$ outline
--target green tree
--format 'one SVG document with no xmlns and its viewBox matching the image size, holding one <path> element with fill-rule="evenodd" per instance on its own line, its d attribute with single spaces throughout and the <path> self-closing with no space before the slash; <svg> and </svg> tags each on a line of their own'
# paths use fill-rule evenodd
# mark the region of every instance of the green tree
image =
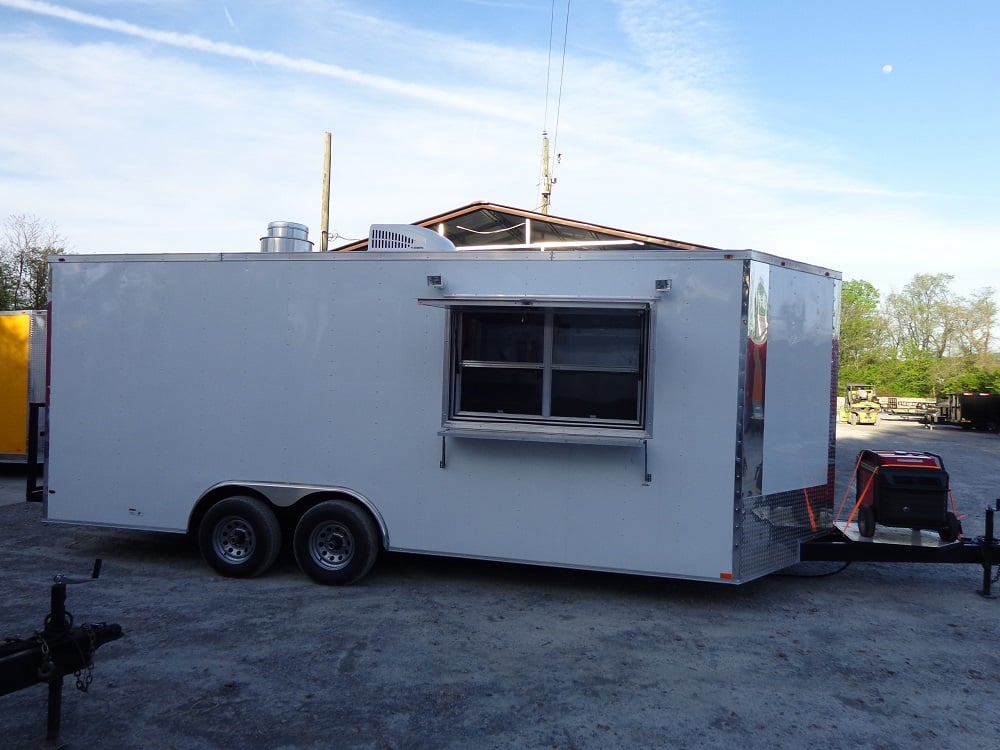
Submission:
<svg viewBox="0 0 1000 750">
<path fill-rule="evenodd" d="M 951 393 L 968 391 L 979 392 L 1000 392 L 1000 368 L 996 367 L 990 368 L 972 367 L 961 367 L 942 381 L 939 393 Z"/>
<path fill-rule="evenodd" d="M 956 306 L 956 344 L 959 355 L 972 358 L 977 366 L 995 365 L 996 361 L 991 350 L 994 344 L 993 333 L 997 310 L 994 291 L 992 288 L 983 288 L 974 293 L 970 299 L 961 301 Z"/>
<path fill-rule="evenodd" d="M 7 217 L 0 232 L 0 310 L 40 309 L 46 306 L 48 287 L 47 257 L 52 254 L 64 253 L 66 243 L 54 224 L 44 222 L 36 216 L 29 214 L 15 214 Z"/>
<path fill-rule="evenodd" d="M 926 397 L 934 391 L 932 384 L 934 380 L 933 370 L 938 359 L 928 353 L 912 347 L 908 347 L 898 357 L 894 354 L 882 363 L 881 378 L 875 381 L 879 384 L 883 393 L 907 397 Z"/>
<path fill-rule="evenodd" d="M 886 323 L 879 309 L 880 294 L 870 282 L 862 280 L 848 280 L 842 286 L 841 295 L 839 363 L 842 383 L 851 382 L 876 382 L 880 364 L 885 358 Z"/>
<path fill-rule="evenodd" d="M 886 301 L 887 316 L 891 322 L 890 329 L 893 335 L 893 342 L 898 352 L 915 351 L 938 357 L 944 356 L 955 335 L 955 318 L 953 301 L 949 286 L 954 277 L 949 274 L 918 274 L 899 292 L 890 294 Z"/>
<path fill-rule="evenodd" d="M 996 355 L 992 353 L 997 307 L 992 288 L 984 288 L 965 299 L 950 290 L 951 274 L 937 274 L 918 274 L 899 292 L 888 295 L 883 311 L 886 319 L 890 350 L 884 362 L 883 390 L 896 395 L 927 396 L 967 389 L 992 389 L 1000 377 Z"/>
</svg>

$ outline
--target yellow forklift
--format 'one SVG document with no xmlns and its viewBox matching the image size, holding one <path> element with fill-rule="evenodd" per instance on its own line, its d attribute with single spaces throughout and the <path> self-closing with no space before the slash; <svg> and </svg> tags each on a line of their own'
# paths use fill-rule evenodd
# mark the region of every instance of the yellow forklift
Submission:
<svg viewBox="0 0 1000 750">
<path fill-rule="evenodd" d="M 874 386 L 869 384 L 846 384 L 844 400 L 840 413 L 842 421 L 855 425 L 860 424 L 877 425 L 881 408 L 876 396 Z"/>
</svg>

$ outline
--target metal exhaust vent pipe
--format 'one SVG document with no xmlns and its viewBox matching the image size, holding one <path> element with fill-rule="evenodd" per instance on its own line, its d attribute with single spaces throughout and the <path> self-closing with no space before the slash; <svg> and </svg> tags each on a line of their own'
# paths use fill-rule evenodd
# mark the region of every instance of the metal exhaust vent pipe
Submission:
<svg viewBox="0 0 1000 750">
<path fill-rule="evenodd" d="M 261 245 L 260 252 L 312 252 L 314 243 L 308 240 L 308 226 L 299 223 L 284 221 L 269 222 L 267 229 L 267 236 L 260 238 Z"/>
</svg>

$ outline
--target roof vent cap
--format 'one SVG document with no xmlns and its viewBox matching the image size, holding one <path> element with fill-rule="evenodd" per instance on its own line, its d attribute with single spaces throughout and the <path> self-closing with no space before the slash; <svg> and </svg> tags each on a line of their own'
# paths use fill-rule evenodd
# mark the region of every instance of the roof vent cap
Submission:
<svg viewBox="0 0 1000 750">
<path fill-rule="evenodd" d="M 308 240 L 308 226 L 299 223 L 287 221 L 273 221 L 268 224 L 267 231 L 267 236 L 261 238 L 261 252 L 311 252 L 314 244 Z"/>
</svg>

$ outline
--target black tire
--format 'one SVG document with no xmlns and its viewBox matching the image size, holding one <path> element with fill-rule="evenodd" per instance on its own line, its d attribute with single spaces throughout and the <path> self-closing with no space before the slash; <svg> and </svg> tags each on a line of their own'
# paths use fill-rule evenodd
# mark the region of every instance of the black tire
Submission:
<svg viewBox="0 0 1000 750">
<path fill-rule="evenodd" d="M 873 509 L 867 505 L 861 505 L 858 511 L 858 529 L 861 536 L 867 538 L 873 538 L 875 531 L 875 518 Z"/>
<path fill-rule="evenodd" d="M 942 542 L 949 543 L 956 541 L 962 533 L 962 528 L 960 520 L 951 512 L 947 512 L 946 517 L 947 527 L 939 531 L 939 536 Z"/>
<path fill-rule="evenodd" d="M 270 568 L 278 557 L 281 545 L 281 529 L 275 514 L 265 502 L 255 497 L 247 496 L 232 496 L 216 502 L 206 513 L 198 528 L 199 549 L 206 562 L 217 572 L 227 577 L 248 578 L 258 576 Z"/>
<path fill-rule="evenodd" d="M 374 522 L 369 514 L 355 503 L 343 500 L 329 500 L 320 503 L 304 513 L 296 526 L 293 539 L 293 547 L 295 558 L 301 570 L 315 582 L 327 585 L 347 585 L 355 583 L 366 575 L 375 563 L 379 551 L 380 536 Z"/>
</svg>

